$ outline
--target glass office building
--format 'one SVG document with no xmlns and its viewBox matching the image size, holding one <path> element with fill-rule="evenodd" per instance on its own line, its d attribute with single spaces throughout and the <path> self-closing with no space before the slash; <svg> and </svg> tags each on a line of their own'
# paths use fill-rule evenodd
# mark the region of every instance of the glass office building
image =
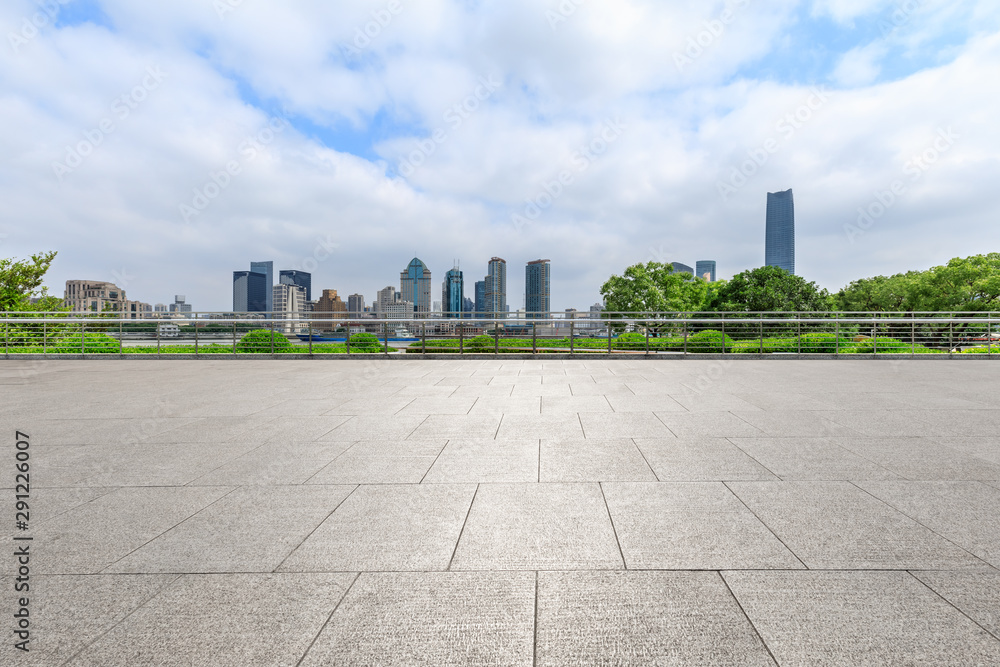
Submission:
<svg viewBox="0 0 1000 667">
<path fill-rule="evenodd" d="M 793 194 L 791 188 L 787 191 L 767 194 L 765 254 L 765 265 L 779 267 L 794 275 L 795 271 L 795 230 Z"/>
<path fill-rule="evenodd" d="M 525 290 L 525 309 L 527 318 L 544 318 L 551 311 L 550 292 L 551 265 L 549 260 L 539 260 L 528 262 L 526 267 Z"/>
<path fill-rule="evenodd" d="M 285 284 L 298 286 L 305 289 L 305 301 L 311 301 L 311 274 L 305 271 L 291 270 L 282 270 L 279 274 L 279 284 Z"/>
<path fill-rule="evenodd" d="M 674 273 L 686 273 L 694 275 L 694 269 L 688 265 L 678 262 L 673 262 L 672 265 Z"/>
<path fill-rule="evenodd" d="M 266 285 L 266 306 L 264 310 L 269 312 L 273 310 L 273 261 L 268 261 L 264 262 L 251 262 L 250 268 L 252 272 L 260 273 L 265 275 Z"/>
<path fill-rule="evenodd" d="M 426 316 L 431 310 L 431 272 L 420 259 L 414 258 L 400 275 L 400 300 L 413 303 L 415 316 Z"/>
<path fill-rule="evenodd" d="M 442 310 L 446 317 L 456 318 L 460 318 L 464 307 L 464 283 L 462 271 L 456 267 L 446 273 L 442 289 Z"/>
<path fill-rule="evenodd" d="M 482 281 L 477 281 L 475 284 L 475 312 L 477 317 L 481 317 L 486 311 L 486 280 Z"/>
<path fill-rule="evenodd" d="M 234 271 L 233 276 L 233 313 L 263 312 L 268 308 L 267 290 L 267 274 L 251 271 Z"/>
<path fill-rule="evenodd" d="M 695 275 L 709 282 L 716 282 L 716 261 L 710 260 L 696 261 L 696 266 Z"/>
<path fill-rule="evenodd" d="M 486 277 L 485 304 L 485 312 L 487 316 L 506 317 L 508 311 L 506 285 L 506 260 L 494 256 L 490 261 L 488 267 L 488 273 Z"/>
</svg>

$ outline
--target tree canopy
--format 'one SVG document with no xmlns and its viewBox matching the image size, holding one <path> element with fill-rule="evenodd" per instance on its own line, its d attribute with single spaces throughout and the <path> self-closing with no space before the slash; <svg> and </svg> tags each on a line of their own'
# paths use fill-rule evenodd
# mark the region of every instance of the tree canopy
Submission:
<svg viewBox="0 0 1000 667">
<path fill-rule="evenodd" d="M 6 312 L 17 311 L 54 311 L 60 309 L 61 299 L 48 295 L 47 288 L 42 285 L 43 279 L 57 253 L 49 252 L 32 255 L 30 260 L 17 260 L 13 258 L 0 259 L 0 311 Z M 35 305 L 30 302 L 32 298 L 40 299 Z"/>
<path fill-rule="evenodd" d="M 614 275 L 603 284 L 600 291 L 605 300 L 605 309 L 610 312 L 694 312 L 704 310 L 711 299 L 716 285 L 685 273 L 675 272 L 671 264 L 649 262 L 628 267 L 622 276 Z"/>
<path fill-rule="evenodd" d="M 711 309 L 716 311 L 733 312 L 826 311 L 831 309 L 831 302 L 829 294 L 825 289 L 819 289 L 815 282 L 809 282 L 800 276 L 793 275 L 778 267 L 772 266 L 765 266 L 740 273 L 720 288 L 711 305 Z"/>
</svg>

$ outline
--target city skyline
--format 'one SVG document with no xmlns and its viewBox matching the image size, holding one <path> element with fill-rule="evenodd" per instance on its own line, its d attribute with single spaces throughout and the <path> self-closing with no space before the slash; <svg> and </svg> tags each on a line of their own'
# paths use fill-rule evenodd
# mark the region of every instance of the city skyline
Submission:
<svg viewBox="0 0 1000 667">
<path fill-rule="evenodd" d="M 603 281 L 637 262 L 715 259 L 722 279 L 761 264 L 763 193 L 794 187 L 797 196 L 796 273 L 833 291 L 858 278 L 928 268 L 1000 242 L 990 187 L 998 175 L 1000 132 L 989 120 L 995 103 L 988 82 L 1000 63 L 1000 17 L 986 1 L 909 3 L 784 0 L 773 3 L 577 3 L 439 3 L 433 20 L 406 6 L 362 46 L 354 44 L 378 8 L 355 3 L 297 0 L 283 8 L 257 3 L 219 3 L 233 10 L 220 13 L 185 3 L 158 6 L 113 2 L 57 3 L 58 19 L 22 36 L 37 4 L 14 0 L 0 6 L 0 26 L 14 36 L 0 62 L 6 96 L 0 104 L 0 140 L 9 159 L 0 168 L 0 192 L 5 202 L 0 241 L 5 257 L 59 250 L 46 281 L 53 291 L 72 278 L 111 282 L 137 296 L 165 303 L 182 292 L 201 310 L 223 310 L 231 305 L 219 282 L 220 267 L 244 267 L 246 258 L 267 258 L 285 269 L 309 271 L 318 285 L 341 285 L 370 296 L 387 284 L 403 256 L 419 255 L 439 278 L 455 256 L 479 262 L 499 253 L 514 265 L 543 255 L 553 261 L 553 310 L 594 302 Z M 510 308 L 520 308 L 520 270 L 507 277 Z"/>
</svg>

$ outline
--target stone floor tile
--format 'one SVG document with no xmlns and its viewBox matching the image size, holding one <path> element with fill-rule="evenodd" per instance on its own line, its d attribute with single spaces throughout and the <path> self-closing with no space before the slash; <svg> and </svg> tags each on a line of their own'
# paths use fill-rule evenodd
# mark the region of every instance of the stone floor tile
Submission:
<svg viewBox="0 0 1000 667">
<path fill-rule="evenodd" d="M 615 413 L 625 413 L 638 412 L 642 413 L 661 412 L 689 412 L 671 396 L 666 394 L 660 395 L 649 395 L 637 396 L 630 393 L 626 394 L 622 393 L 617 395 L 608 395 L 608 400 Z"/>
<path fill-rule="evenodd" d="M 674 435 L 681 438 L 722 437 L 759 437 L 765 435 L 762 431 L 736 416 L 728 412 L 708 412 L 690 413 L 656 412 L 657 417 L 663 422 Z"/>
<path fill-rule="evenodd" d="M 394 416 L 390 419 L 385 415 L 364 414 L 355 416 L 319 438 L 320 442 L 329 442 L 342 441 L 355 442 L 360 440 L 405 438 L 413 433 L 427 420 L 427 416 L 413 415 Z"/>
<path fill-rule="evenodd" d="M 536 415 L 541 414 L 541 397 L 521 397 L 517 398 L 506 396 L 493 397 L 488 395 L 479 398 L 470 411 L 469 415 L 495 415 L 532 414 Z"/>
<path fill-rule="evenodd" d="M 499 440 L 487 439 L 483 440 L 453 440 L 448 443 L 424 478 L 423 483 L 492 483 L 515 482 L 537 482 L 539 473 L 539 440 Z"/>
<path fill-rule="evenodd" d="M 911 573 L 999 640 L 1000 638 L 1000 572 L 994 571 L 972 572 L 916 571 Z"/>
<path fill-rule="evenodd" d="M 535 574 L 527 572 L 509 573 L 446 573 L 423 572 L 419 573 L 362 573 L 301 663 L 305 667 L 324 665 L 477 665 L 502 667 L 533 664 L 534 638 Z"/>
<path fill-rule="evenodd" d="M 731 442 L 780 478 L 786 480 L 865 480 L 900 479 L 900 476 L 838 445 L 836 438 L 789 437 L 785 438 L 731 438 Z"/>
<path fill-rule="evenodd" d="M 615 569 L 624 567 L 600 487 L 596 484 L 485 484 L 480 486 L 458 545 L 452 566 L 452 570 L 496 570 Z"/>
<path fill-rule="evenodd" d="M 410 435 L 410 439 L 425 439 L 492 438 L 496 436 L 501 417 L 494 414 L 471 414 L 454 416 L 438 415 L 431 415 Z"/>
<path fill-rule="evenodd" d="M 580 418 L 586 438 L 591 439 L 626 438 L 666 438 L 671 436 L 672 432 L 652 413 L 628 412 L 624 413 L 581 413 Z"/>
<path fill-rule="evenodd" d="M 815 412 L 805 411 L 770 411 L 758 410 L 754 412 L 733 411 L 733 414 L 770 436 L 779 437 L 821 437 L 856 436 L 857 433 L 826 418 L 817 416 Z"/>
<path fill-rule="evenodd" d="M 915 437 L 894 438 L 853 438 L 837 439 L 839 445 L 878 464 L 905 479 L 930 481 L 939 480 L 987 480 L 1000 477 L 1000 465 L 946 445 L 944 440 L 938 437 L 919 438 Z"/>
<path fill-rule="evenodd" d="M 723 577 L 780 665 L 803 666 L 939 665 L 956 667 L 995 664 L 1000 660 L 1000 643 L 906 572 L 726 572 Z"/>
<path fill-rule="evenodd" d="M 627 569 L 717 570 L 722 569 L 787 569 L 804 568 L 802 564 L 746 507 L 724 484 L 712 482 L 695 483 L 607 483 L 602 485 Z"/>
<path fill-rule="evenodd" d="M 580 413 L 612 413 L 612 409 L 605 396 L 541 396 L 541 413 L 555 416 Z"/>
<path fill-rule="evenodd" d="M 504 415 L 496 435 L 497 439 L 515 440 L 572 437 L 583 438 L 583 428 L 581 424 L 579 415 L 569 415 L 563 416 L 543 415 L 514 414 Z"/>
<path fill-rule="evenodd" d="M 761 641 L 717 573 L 707 572 L 540 572 L 538 596 L 537 665 L 559 667 L 566 665 L 711 665 L 738 667 L 774 665 Z"/>
<path fill-rule="evenodd" d="M 777 478 L 771 471 L 749 456 L 741 449 L 725 438 L 707 438 L 658 438 L 654 439 L 636 438 L 635 442 L 660 481 L 776 480 Z"/>
<path fill-rule="evenodd" d="M 280 570 L 291 572 L 314 571 L 409 571 L 444 570 L 448 568 L 476 490 L 476 485 L 407 484 L 382 486 L 361 486 L 286 559 Z"/>
<path fill-rule="evenodd" d="M 350 442 L 319 442 L 264 445 L 226 463 L 191 481 L 188 485 L 220 485 L 225 486 L 302 484 L 352 446 Z"/>
<path fill-rule="evenodd" d="M 219 667 L 247 667 L 255 665 L 281 667 L 297 665 L 355 577 L 351 574 L 227 574 L 184 576 L 168 586 L 156 597 L 86 649 L 70 665 L 109 667 L 143 665 L 172 666 L 208 664 Z"/>
<path fill-rule="evenodd" d="M 602 440 L 577 438 L 571 439 L 541 440 L 538 482 L 590 482 L 613 481 L 656 481 L 656 477 L 632 440 L 625 438 Z"/>
</svg>

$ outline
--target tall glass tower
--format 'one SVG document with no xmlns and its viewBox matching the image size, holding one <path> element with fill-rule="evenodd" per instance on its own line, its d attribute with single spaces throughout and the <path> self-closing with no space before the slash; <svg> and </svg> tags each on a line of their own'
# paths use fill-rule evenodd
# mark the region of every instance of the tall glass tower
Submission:
<svg viewBox="0 0 1000 667">
<path fill-rule="evenodd" d="M 462 271 L 457 267 L 447 271 L 442 288 L 442 310 L 446 317 L 457 318 L 461 318 L 464 307 L 464 283 Z"/>
<path fill-rule="evenodd" d="M 431 311 L 431 272 L 420 259 L 414 258 L 400 275 L 400 286 L 401 300 L 411 302 L 414 307 L 414 313 L 416 317 L 426 316 Z"/>
<path fill-rule="evenodd" d="M 549 260 L 543 260 L 539 259 L 528 263 L 526 267 L 525 290 L 525 305 L 526 317 L 531 319 L 544 318 L 551 311 L 550 292 L 551 265 Z"/>
<path fill-rule="evenodd" d="M 487 316 L 506 317 L 508 311 L 506 287 L 506 260 L 494 256 L 490 261 L 488 267 L 488 273 L 486 277 L 486 290 L 485 299 Z"/>
<path fill-rule="evenodd" d="M 250 271 L 233 271 L 233 313 L 262 312 L 266 310 L 267 305 L 266 274 Z"/>
<path fill-rule="evenodd" d="M 793 193 L 790 189 L 786 191 L 767 194 L 765 254 L 765 265 L 779 267 L 794 275 L 795 271 L 795 227 Z"/>
<path fill-rule="evenodd" d="M 696 268 L 695 272 L 696 276 L 704 279 L 708 282 L 716 282 L 716 261 L 711 260 L 696 261 Z"/>
<path fill-rule="evenodd" d="M 482 314 L 486 312 L 486 280 L 475 282 L 475 312 L 477 318 L 481 318 Z"/>
<path fill-rule="evenodd" d="M 265 262 L 251 262 L 251 271 L 253 272 L 265 274 L 266 278 L 266 306 L 264 310 L 269 311 L 273 311 L 273 261 L 267 261 Z"/>
</svg>

